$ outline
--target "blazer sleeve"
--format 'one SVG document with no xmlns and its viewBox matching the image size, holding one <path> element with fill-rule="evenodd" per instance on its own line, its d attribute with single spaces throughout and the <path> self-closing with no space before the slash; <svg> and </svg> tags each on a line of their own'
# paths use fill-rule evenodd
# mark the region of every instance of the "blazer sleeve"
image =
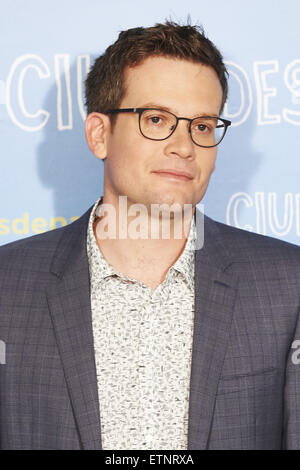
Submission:
<svg viewBox="0 0 300 470">
<path fill-rule="evenodd" d="M 284 390 L 283 413 L 282 449 L 291 450 L 300 449 L 300 307 L 299 307 L 297 320 L 293 339 L 287 357 L 285 386 Z"/>
</svg>

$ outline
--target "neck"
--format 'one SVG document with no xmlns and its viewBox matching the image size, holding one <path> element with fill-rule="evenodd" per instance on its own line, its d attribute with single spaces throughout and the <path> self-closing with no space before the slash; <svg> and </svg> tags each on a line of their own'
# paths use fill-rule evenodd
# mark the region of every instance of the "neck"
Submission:
<svg viewBox="0 0 300 470">
<path fill-rule="evenodd" d="M 188 237 L 195 208 L 191 208 L 174 213 L 149 211 L 146 206 L 135 204 L 127 205 L 127 198 L 119 199 L 119 204 L 108 204 L 104 199 L 97 212 L 99 216 L 94 225 L 94 232 L 99 247 L 106 260 L 115 266 L 119 265 L 144 269 L 148 266 L 155 266 L 158 271 L 167 270 L 175 262 L 182 252 Z"/>
</svg>

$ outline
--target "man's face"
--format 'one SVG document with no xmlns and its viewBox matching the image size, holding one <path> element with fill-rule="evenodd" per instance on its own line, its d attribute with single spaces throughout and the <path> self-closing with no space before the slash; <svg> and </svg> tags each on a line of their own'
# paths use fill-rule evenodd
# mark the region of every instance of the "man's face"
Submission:
<svg viewBox="0 0 300 470">
<path fill-rule="evenodd" d="M 217 147 L 203 148 L 193 144 L 188 129 L 188 121 L 179 121 L 176 130 L 168 139 L 161 141 L 152 141 L 142 136 L 139 130 L 137 113 L 117 114 L 115 126 L 108 139 L 107 148 L 107 157 L 104 162 L 104 196 L 107 202 L 118 203 L 118 195 L 126 195 L 128 206 L 135 203 L 144 204 L 150 210 L 152 204 L 168 204 L 179 203 L 183 209 L 184 204 L 196 205 L 204 197 L 211 175 L 214 170 L 217 151 Z M 155 107 L 165 109 L 180 117 L 192 118 L 203 115 L 218 117 L 222 99 L 222 88 L 214 68 L 184 60 L 162 57 L 150 57 L 137 66 L 125 70 L 125 95 L 119 108 L 146 107 Z M 159 170 L 186 172 L 190 175 L 190 179 L 181 179 L 159 172 Z"/>
</svg>

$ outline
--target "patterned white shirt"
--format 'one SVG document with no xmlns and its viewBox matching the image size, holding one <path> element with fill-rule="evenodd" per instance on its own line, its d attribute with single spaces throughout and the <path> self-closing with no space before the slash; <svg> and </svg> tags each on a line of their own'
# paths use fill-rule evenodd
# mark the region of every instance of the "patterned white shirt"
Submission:
<svg viewBox="0 0 300 470">
<path fill-rule="evenodd" d="M 98 247 L 93 230 L 93 223 L 98 204 L 102 202 L 101 197 L 92 210 L 88 226 L 87 243 L 91 288 L 92 321 L 100 412 L 102 448 L 117 450 L 182 450 L 187 449 L 189 394 L 194 316 L 194 262 L 195 224 L 194 219 L 191 225 L 189 236 L 182 254 L 168 271 L 162 283 L 154 289 L 117 271 L 106 261 Z"/>
</svg>

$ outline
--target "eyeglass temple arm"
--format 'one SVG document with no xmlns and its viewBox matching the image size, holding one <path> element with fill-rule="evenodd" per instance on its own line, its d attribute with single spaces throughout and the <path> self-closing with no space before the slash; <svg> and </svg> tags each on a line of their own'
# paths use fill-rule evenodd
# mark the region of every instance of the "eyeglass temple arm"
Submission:
<svg viewBox="0 0 300 470">
<path fill-rule="evenodd" d="M 112 114 L 131 112 L 137 112 L 138 110 L 138 108 L 124 108 L 122 109 L 109 109 L 107 112 L 107 113 Z"/>
</svg>

